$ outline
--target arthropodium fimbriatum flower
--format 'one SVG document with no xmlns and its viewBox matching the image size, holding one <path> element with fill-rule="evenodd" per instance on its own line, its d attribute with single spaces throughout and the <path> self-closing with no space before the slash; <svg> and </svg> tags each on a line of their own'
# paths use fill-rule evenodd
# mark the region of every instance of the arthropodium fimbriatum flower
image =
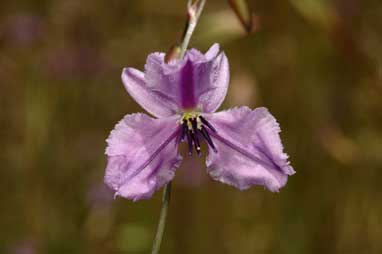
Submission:
<svg viewBox="0 0 382 254">
<path fill-rule="evenodd" d="M 219 45 L 215 44 L 204 54 L 195 49 L 188 50 L 183 59 L 176 59 L 166 63 L 164 53 L 153 53 L 148 56 L 144 72 L 131 68 L 125 68 L 122 73 L 122 80 L 128 93 L 148 112 L 157 118 L 140 113 L 126 115 L 114 128 L 107 140 L 108 145 L 106 149 L 107 161 L 105 183 L 115 191 L 115 195 L 134 200 L 150 198 L 153 193 L 174 178 L 175 170 L 180 166 L 182 158 L 178 152 L 178 147 L 181 142 L 187 143 L 190 156 L 195 149 L 197 155 L 202 153 L 200 144 L 205 141 L 209 147 L 206 161 L 207 171 L 214 179 L 244 190 L 253 185 L 262 185 L 271 191 L 276 192 L 286 184 L 288 176 L 295 172 L 288 162 L 288 156 L 283 151 L 283 147 L 279 136 L 280 128 L 274 117 L 264 108 L 251 109 L 247 107 L 238 107 L 215 113 L 225 98 L 229 82 L 229 66 L 227 58 L 223 52 L 219 53 Z"/>
</svg>

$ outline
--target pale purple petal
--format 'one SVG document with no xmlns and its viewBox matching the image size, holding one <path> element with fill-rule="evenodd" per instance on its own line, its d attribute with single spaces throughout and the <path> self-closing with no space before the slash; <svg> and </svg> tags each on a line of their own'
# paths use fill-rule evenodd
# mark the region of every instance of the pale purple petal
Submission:
<svg viewBox="0 0 382 254">
<path fill-rule="evenodd" d="M 195 84 L 197 88 L 196 91 L 196 95 L 198 99 L 198 107 L 201 108 L 202 112 L 211 113 L 215 112 L 223 102 L 227 92 L 229 81 L 229 67 L 228 60 L 225 54 L 221 53 L 206 64 L 202 66 L 198 66 L 195 71 Z"/>
<path fill-rule="evenodd" d="M 187 51 L 184 59 L 171 61 L 168 63 L 164 63 L 164 53 L 154 53 L 149 55 L 146 61 L 144 78 L 148 89 L 152 90 L 164 97 L 176 105 L 180 110 L 198 109 L 206 113 L 214 112 L 220 106 L 224 99 L 227 91 L 229 80 L 229 67 L 227 58 L 223 52 L 219 54 L 219 46 L 215 43 L 205 55 L 194 49 Z"/>
<path fill-rule="evenodd" d="M 280 128 L 274 117 L 270 114 L 266 108 L 259 108 L 252 110 L 247 107 L 241 107 L 213 114 L 207 114 L 204 116 L 215 128 L 217 132 L 209 131 L 218 152 L 216 153 L 210 149 L 207 158 L 207 163 L 208 172 L 214 179 L 234 186 L 242 190 L 246 189 L 253 185 L 263 185 L 271 191 L 276 192 L 286 184 L 288 176 L 294 174 L 295 172 L 288 162 L 288 157 L 283 151 L 283 147 L 279 136 Z"/>
<path fill-rule="evenodd" d="M 173 115 L 178 111 L 178 107 L 175 101 L 168 97 L 166 94 L 151 88 L 147 86 L 145 81 L 144 74 L 140 71 L 133 68 L 124 68 L 122 74 L 122 80 L 126 89 L 130 95 L 134 98 L 137 103 L 148 112 L 154 116 L 159 117 L 167 117 Z"/>
<path fill-rule="evenodd" d="M 154 119 L 144 114 L 137 114 L 127 115 L 117 124 L 107 140 L 108 145 L 105 152 L 108 157 L 105 179 L 105 183 L 115 191 L 115 195 L 124 197 L 135 201 L 151 197 L 154 192 L 173 179 L 175 170 L 179 165 L 182 159 L 178 152 L 179 118 L 175 116 L 167 118 L 158 119 Z"/>
</svg>

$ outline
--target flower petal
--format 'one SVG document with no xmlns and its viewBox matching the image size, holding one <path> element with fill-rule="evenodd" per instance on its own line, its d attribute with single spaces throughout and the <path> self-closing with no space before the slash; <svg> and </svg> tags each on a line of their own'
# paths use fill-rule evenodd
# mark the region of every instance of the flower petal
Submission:
<svg viewBox="0 0 382 254">
<path fill-rule="evenodd" d="M 116 191 L 115 195 L 134 200 L 146 199 L 152 196 L 153 192 L 157 190 L 173 179 L 175 170 L 179 165 L 182 159 L 178 152 L 178 142 L 177 137 L 179 136 L 178 117 L 173 117 L 158 119 L 154 119 L 144 114 L 127 115 L 117 124 L 107 140 L 108 146 L 105 153 L 108 157 L 105 178 L 105 183 L 114 190 Z"/>
<path fill-rule="evenodd" d="M 178 111 L 178 107 L 175 101 L 174 101 L 165 94 L 160 91 L 157 91 L 147 86 L 144 76 L 142 72 L 133 68 L 124 68 L 122 74 L 122 80 L 126 89 L 130 95 L 134 98 L 137 103 L 148 112 L 154 116 L 159 117 L 167 117 L 173 115 Z"/>
<path fill-rule="evenodd" d="M 164 53 L 154 53 L 149 55 L 146 62 L 144 79 L 145 79 L 147 88 L 166 98 L 180 109 L 185 110 L 194 108 L 198 108 L 204 112 L 214 112 L 220 106 L 224 99 L 227 91 L 229 80 L 229 71 L 228 60 L 224 53 L 218 54 L 219 50 L 218 44 L 214 44 L 205 55 L 194 49 L 187 50 L 184 59 L 170 61 L 169 63 L 165 63 L 164 58 Z"/>
<path fill-rule="evenodd" d="M 211 113 L 215 112 L 223 102 L 227 92 L 229 81 L 229 67 L 228 60 L 225 54 L 221 52 L 218 56 L 211 58 L 211 61 L 207 62 L 208 64 L 197 66 L 195 73 L 195 83 L 198 89 L 196 91 L 196 96 L 198 99 L 198 105 L 202 110 L 202 112 Z M 210 49 L 205 55 L 207 59 L 214 54 L 213 49 Z"/>
<path fill-rule="evenodd" d="M 279 136 L 280 128 L 274 117 L 270 114 L 266 108 L 259 108 L 252 110 L 247 107 L 241 107 L 213 114 L 207 114 L 204 116 L 215 128 L 217 132 L 209 132 L 216 146 L 217 154 L 210 149 L 206 162 L 209 174 L 216 180 L 232 185 L 242 190 L 246 189 L 253 185 L 262 185 L 266 187 L 271 191 L 276 192 L 286 184 L 288 176 L 294 174 L 295 172 L 288 162 L 288 157 L 283 151 L 283 147 Z"/>
</svg>

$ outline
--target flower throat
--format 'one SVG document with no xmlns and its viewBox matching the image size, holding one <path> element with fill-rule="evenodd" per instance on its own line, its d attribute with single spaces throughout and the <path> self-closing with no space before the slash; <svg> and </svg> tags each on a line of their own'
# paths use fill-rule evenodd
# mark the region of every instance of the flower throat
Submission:
<svg viewBox="0 0 382 254">
<path fill-rule="evenodd" d="M 202 155 L 201 154 L 201 148 L 200 146 L 202 141 L 205 140 L 208 146 L 212 148 L 214 152 L 217 152 L 216 148 L 210 136 L 209 132 L 211 131 L 216 133 L 216 129 L 203 117 L 194 112 L 189 113 L 185 113 L 181 121 L 182 128 L 180 138 L 180 142 L 187 140 L 188 146 L 188 154 L 192 156 L 193 148 L 195 149 L 198 156 Z"/>
</svg>

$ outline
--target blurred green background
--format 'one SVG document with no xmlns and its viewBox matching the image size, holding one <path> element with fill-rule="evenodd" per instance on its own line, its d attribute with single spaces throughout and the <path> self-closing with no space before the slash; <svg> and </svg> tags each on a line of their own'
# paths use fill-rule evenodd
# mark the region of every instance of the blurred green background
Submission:
<svg viewBox="0 0 382 254">
<path fill-rule="evenodd" d="M 382 253 L 382 2 L 378 0 L 257 0 L 248 2 L 257 16 L 256 31 L 247 37 L 227 1 L 209 0 L 190 45 L 204 51 L 214 42 L 219 42 L 230 60 L 231 84 L 223 108 L 239 105 L 267 106 L 280 123 L 285 148 L 297 173 L 289 179 L 288 185 L 277 194 L 256 187 L 244 192 L 211 180 L 205 173 L 204 159 L 186 158 L 175 179 L 169 217 L 161 253 Z M 151 200 L 134 203 L 120 198 L 113 200 L 112 193 L 103 185 L 105 139 L 116 123 L 126 114 L 142 110 L 125 91 L 120 79 L 121 69 L 126 66 L 142 69 L 148 52 L 165 51 L 180 37 L 184 26 L 186 1 L 142 0 L 2 0 L 0 11 L 0 105 L 1 168 L 0 173 L 0 253 L 24 254 L 111 253 L 149 253 L 159 214 L 161 194 L 157 192 Z"/>
</svg>

